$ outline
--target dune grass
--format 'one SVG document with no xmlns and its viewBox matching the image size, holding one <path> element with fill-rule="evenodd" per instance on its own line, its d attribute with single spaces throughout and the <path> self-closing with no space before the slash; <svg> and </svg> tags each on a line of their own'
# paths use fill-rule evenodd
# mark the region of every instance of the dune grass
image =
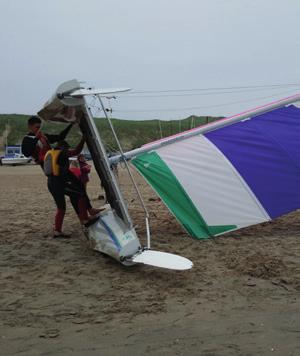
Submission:
<svg viewBox="0 0 300 356">
<path fill-rule="evenodd" d="M 200 116 L 191 116 L 181 120 L 168 120 L 170 121 L 156 120 L 138 121 L 132 120 L 112 119 L 113 124 L 124 150 L 129 150 L 160 138 L 169 136 L 218 119 L 214 117 Z M 2 137 L 2 147 L 5 141 L 3 136 L 7 126 L 9 133 L 7 139 L 8 145 L 13 145 L 20 144 L 24 135 L 27 131 L 27 120 L 29 116 L 20 114 L 0 114 L 0 137 Z M 101 136 L 106 146 L 110 150 L 116 150 L 117 148 L 106 118 L 95 118 L 95 122 Z M 51 123 L 43 123 L 43 131 L 49 133 L 56 133 L 61 131 L 65 126 L 65 124 Z M 71 145 L 75 145 L 80 139 L 79 129 L 75 126 L 72 129 L 68 137 L 68 141 Z"/>
</svg>

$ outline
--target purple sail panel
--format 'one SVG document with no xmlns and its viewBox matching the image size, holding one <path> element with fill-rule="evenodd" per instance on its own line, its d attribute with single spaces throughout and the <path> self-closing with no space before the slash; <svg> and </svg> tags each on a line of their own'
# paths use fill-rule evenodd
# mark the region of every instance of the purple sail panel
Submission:
<svg viewBox="0 0 300 356">
<path fill-rule="evenodd" d="M 206 137 L 218 147 L 241 175 L 258 199 L 270 216 L 274 218 L 289 212 L 300 208 L 300 109 L 292 105 L 287 107 L 281 108 L 255 117 L 205 134 Z"/>
</svg>

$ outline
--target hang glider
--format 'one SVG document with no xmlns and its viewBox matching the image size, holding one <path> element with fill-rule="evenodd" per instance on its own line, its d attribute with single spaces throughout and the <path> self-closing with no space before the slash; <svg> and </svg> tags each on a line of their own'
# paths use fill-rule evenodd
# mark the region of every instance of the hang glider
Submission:
<svg viewBox="0 0 300 356">
<path fill-rule="evenodd" d="M 112 159 L 112 163 L 125 159 L 130 161 L 158 194 L 172 213 L 191 236 L 200 239 L 216 236 L 245 227 L 265 222 L 300 208 L 300 109 L 291 103 L 300 102 L 300 95 L 295 95 L 249 111 L 161 140 L 151 143 Z"/>
<path fill-rule="evenodd" d="M 91 228 L 89 234 L 99 242 L 97 249 L 119 259 L 125 255 L 133 262 L 133 256 L 140 248 L 127 207 L 113 173 L 110 167 L 112 163 L 131 160 L 132 164 L 153 188 L 162 199 L 171 212 L 191 236 L 202 239 L 220 235 L 234 230 L 268 221 L 300 208 L 300 109 L 294 104 L 300 101 L 300 94 L 295 95 L 209 124 L 204 126 L 151 143 L 129 152 L 108 159 L 104 147 L 85 100 L 85 95 L 89 95 L 77 81 L 73 80 L 62 84 L 51 99 L 38 114 L 45 120 L 66 122 L 77 121 L 87 138 L 87 144 L 111 206 L 114 218 L 106 217 L 108 227 L 104 229 L 111 240 L 111 226 L 117 227 L 115 235 L 120 236 L 119 247 L 113 251 L 102 247 L 104 239 L 99 227 L 94 235 Z M 152 258 L 156 260 L 152 254 L 144 255 L 135 260 Z M 133 241 L 131 245 L 127 243 L 122 245 L 127 238 Z M 101 95 L 93 94 L 98 96 L 102 106 Z M 100 225 L 105 227 L 105 220 Z M 146 217 L 148 231 L 148 221 Z"/>
</svg>

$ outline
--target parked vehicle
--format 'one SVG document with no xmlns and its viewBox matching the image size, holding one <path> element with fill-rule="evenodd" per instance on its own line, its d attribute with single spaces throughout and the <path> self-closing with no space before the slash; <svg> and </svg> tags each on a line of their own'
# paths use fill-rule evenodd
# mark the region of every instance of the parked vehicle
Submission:
<svg viewBox="0 0 300 356">
<path fill-rule="evenodd" d="M 9 165 L 13 166 L 20 165 L 28 164 L 31 160 L 31 158 L 26 157 L 22 154 L 15 154 L 14 156 L 4 157 L 0 159 L 0 164 L 3 165 Z"/>
</svg>

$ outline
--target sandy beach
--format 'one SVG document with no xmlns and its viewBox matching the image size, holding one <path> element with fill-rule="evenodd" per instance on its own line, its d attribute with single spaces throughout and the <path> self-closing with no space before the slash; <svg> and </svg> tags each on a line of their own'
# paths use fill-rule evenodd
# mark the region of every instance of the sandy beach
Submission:
<svg viewBox="0 0 300 356">
<path fill-rule="evenodd" d="M 111 259 L 90 249 L 83 234 L 78 220 L 69 203 L 64 225 L 65 232 L 73 234 L 70 240 L 56 240 L 52 238 L 52 227 L 55 207 L 46 185 L 46 179 L 39 167 L 32 165 L 18 167 L 0 167 L 0 245 L 0 355 L 9 355 L 201 355 L 208 356 L 241 355 L 276 355 L 295 356 L 300 354 L 300 212 L 295 212 L 269 223 L 248 228 L 211 240 L 199 241 L 189 237 L 142 178 L 137 178 L 151 216 L 152 249 L 177 253 L 192 260 L 194 264 L 193 270 L 178 272 L 144 266 L 124 267 Z M 144 216 L 133 188 L 125 172 L 120 169 L 120 183 L 141 240 L 145 244 Z M 93 205 L 97 207 L 104 203 L 98 199 L 101 189 L 94 169 L 88 189 Z"/>
</svg>

